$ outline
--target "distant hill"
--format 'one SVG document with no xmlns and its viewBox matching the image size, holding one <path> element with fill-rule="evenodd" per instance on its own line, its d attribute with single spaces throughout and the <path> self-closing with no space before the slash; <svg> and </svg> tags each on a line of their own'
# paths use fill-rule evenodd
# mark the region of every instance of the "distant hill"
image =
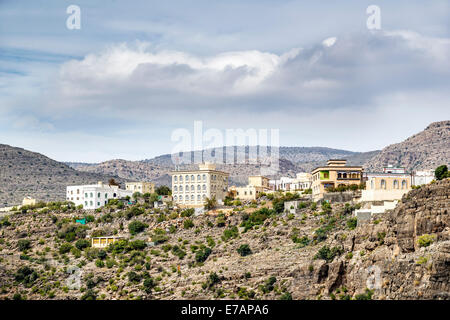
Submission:
<svg viewBox="0 0 450 320">
<path fill-rule="evenodd" d="M 91 184 L 101 180 L 105 182 L 114 175 L 105 175 L 94 173 L 77 171 L 65 164 L 53 160 L 41 154 L 14 147 L 8 145 L 0 144 L 0 207 L 5 207 L 20 204 L 25 196 L 30 196 L 39 200 L 48 201 L 61 200 L 65 200 L 65 192 L 67 184 Z M 113 177 L 118 181 L 124 181 L 121 178 Z"/>
<path fill-rule="evenodd" d="M 167 173 L 175 168 L 171 154 L 167 154 L 150 159 L 140 161 L 112 160 L 96 164 L 66 163 L 79 171 L 103 174 L 109 174 L 116 175 L 123 178 L 137 180 L 149 180 L 154 181 L 157 185 L 166 184 L 170 184 L 170 177 Z M 276 176 L 289 176 L 294 177 L 296 173 L 304 171 L 309 171 L 317 165 L 325 164 L 328 159 L 333 158 L 345 158 L 352 164 L 361 165 L 380 151 L 376 151 L 361 153 L 344 150 L 321 147 L 280 147 L 279 150 L 280 161 L 279 165 L 280 169 Z M 222 164 L 217 166 L 218 169 L 223 170 L 230 173 L 230 184 L 241 185 L 246 184 L 248 175 L 259 174 L 261 169 L 268 157 L 261 157 L 266 148 L 260 146 L 256 147 L 256 153 L 261 161 L 255 164 L 249 161 L 252 150 L 248 147 L 239 147 L 235 146 L 231 148 L 234 160 L 241 159 L 246 159 L 247 164 L 235 160 L 235 164 Z M 190 152 L 190 159 L 206 159 L 209 154 L 215 155 L 213 148 L 200 151 Z M 224 147 L 222 151 L 223 161 L 227 160 L 227 149 Z M 182 168 L 194 168 L 196 165 L 183 165 Z M 269 147 L 267 153 L 271 152 Z"/>
<path fill-rule="evenodd" d="M 393 144 L 385 148 L 366 163 L 365 167 L 369 170 L 379 170 L 384 166 L 391 164 L 395 166 L 403 166 L 409 171 L 420 169 L 434 169 L 440 165 L 450 163 L 450 121 L 435 122 L 431 124 L 424 130 L 410 137 L 401 143 Z"/>
</svg>

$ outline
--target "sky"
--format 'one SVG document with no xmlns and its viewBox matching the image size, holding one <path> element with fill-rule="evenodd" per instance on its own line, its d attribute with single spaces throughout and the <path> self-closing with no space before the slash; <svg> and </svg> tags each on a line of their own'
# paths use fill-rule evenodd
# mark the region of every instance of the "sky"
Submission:
<svg viewBox="0 0 450 320">
<path fill-rule="evenodd" d="M 269 0 L 187 1 L 18 1 L 0 0 L 0 142 L 42 153 L 58 161 L 97 162 L 113 159 L 141 160 L 172 152 L 177 144 L 172 134 L 181 128 L 190 132 L 194 141 L 194 121 L 201 121 L 204 130 L 215 130 L 225 134 L 227 129 L 279 129 L 279 144 L 283 146 L 319 146 L 358 151 L 371 151 L 399 142 L 422 130 L 432 122 L 450 119 L 450 1 L 273 1 Z M 70 4 L 80 7 L 80 29 L 69 29 L 66 23 Z M 372 4 L 380 8 L 380 29 L 368 29 L 367 22 L 371 15 L 365 11 Z"/>
</svg>

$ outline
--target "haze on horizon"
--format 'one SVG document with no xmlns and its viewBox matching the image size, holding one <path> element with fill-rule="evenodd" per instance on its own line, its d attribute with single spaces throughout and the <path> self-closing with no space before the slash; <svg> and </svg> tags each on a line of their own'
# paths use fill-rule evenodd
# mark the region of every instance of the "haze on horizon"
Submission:
<svg viewBox="0 0 450 320">
<path fill-rule="evenodd" d="M 158 1 L 135 1 L 132 8 L 127 1 L 54 1 L 21 3 L 8 0 L 0 2 L 0 142 L 42 153 L 58 161 L 97 162 L 113 159 L 141 160 L 170 153 L 175 143 L 171 141 L 171 133 L 178 128 L 192 130 L 194 121 L 203 120 L 204 129 L 280 129 L 280 146 L 318 146 L 355 151 L 372 151 L 400 141 L 422 130 L 432 122 L 449 119 L 450 81 L 450 7 L 449 1 L 348 1 L 338 4 L 334 1 L 221 1 L 173 1 L 169 3 Z M 75 4 L 81 8 L 81 30 L 70 30 L 66 28 L 67 6 Z M 374 3 L 381 8 L 381 30 L 368 30 L 366 8 Z"/>
</svg>

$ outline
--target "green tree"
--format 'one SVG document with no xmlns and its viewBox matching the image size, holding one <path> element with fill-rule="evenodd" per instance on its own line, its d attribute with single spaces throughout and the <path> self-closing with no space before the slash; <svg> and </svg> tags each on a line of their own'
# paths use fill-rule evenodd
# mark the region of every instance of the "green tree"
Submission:
<svg viewBox="0 0 450 320">
<path fill-rule="evenodd" d="M 252 252 L 248 244 L 242 244 L 237 250 L 238 253 L 242 256 L 246 256 L 252 254 Z"/>
<path fill-rule="evenodd" d="M 437 180 L 441 180 L 449 176 L 448 167 L 446 165 L 442 165 L 438 167 L 437 167 L 435 171 L 435 176 Z"/>
<path fill-rule="evenodd" d="M 129 233 L 130 231 L 131 235 L 135 235 L 145 230 L 148 226 L 148 225 L 140 221 L 137 220 L 132 222 L 128 225 Z"/>
<path fill-rule="evenodd" d="M 157 195 L 169 195 L 171 194 L 171 190 L 168 186 L 162 185 L 164 186 L 161 186 L 157 188 L 156 187 L 155 193 L 156 191 Z"/>
<path fill-rule="evenodd" d="M 217 201 L 215 196 L 211 197 L 213 198 L 208 198 L 208 196 L 205 200 L 205 203 L 204 208 L 208 210 L 210 210 L 214 209 L 217 205 Z"/>
</svg>

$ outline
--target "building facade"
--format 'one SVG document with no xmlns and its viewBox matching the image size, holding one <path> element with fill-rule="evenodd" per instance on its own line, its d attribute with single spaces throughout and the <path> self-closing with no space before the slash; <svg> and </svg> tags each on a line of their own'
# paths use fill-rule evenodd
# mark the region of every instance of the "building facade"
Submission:
<svg viewBox="0 0 450 320">
<path fill-rule="evenodd" d="M 103 184 L 103 182 L 99 182 L 96 184 L 90 185 L 68 186 L 66 193 L 66 200 L 75 203 L 76 206 L 83 205 L 83 209 L 96 209 L 102 207 L 107 204 L 110 199 L 119 199 L 124 198 L 128 196 L 130 197 L 133 195 L 133 191 L 120 189 L 118 186 L 108 185 Z"/>
<path fill-rule="evenodd" d="M 186 207 L 203 207 L 206 198 L 212 199 L 211 198 L 215 197 L 218 203 L 222 203 L 227 194 L 229 173 L 216 170 L 215 164 L 205 163 L 207 164 L 200 164 L 198 170 L 183 170 L 170 172 L 172 179 L 172 197 L 175 204 Z"/>
<path fill-rule="evenodd" d="M 260 194 L 270 190 L 269 178 L 262 176 L 248 176 L 248 186 L 239 187 L 233 186 L 229 188 L 229 192 L 231 193 L 234 198 L 241 200 L 256 200 Z"/>
<path fill-rule="evenodd" d="M 327 166 L 319 167 L 315 168 L 311 173 L 312 177 L 312 185 L 311 183 L 312 194 L 314 201 L 320 200 L 327 191 L 326 189 L 330 187 L 335 188 L 341 186 L 348 186 L 354 184 L 358 185 L 362 183 L 362 174 L 363 170 L 361 166 L 346 166 L 346 160 L 340 159 L 332 159 L 327 161 Z"/>
<path fill-rule="evenodd" d="M 362 191 L 362 195 L 360 201 L 387 201 L 400 200 L 404 194 L 411 190 L 412 178 L 410 174 L 406 173 L 405 168 L 399 168 L 385 167 L 382 172 L 370 172 L 364 173 L 366 188 Z"/>
<path fill-rule="evenodd" d="M 148 193 L 152 193 L 151 194 L 155 192 L 155 186 L 153 183 L 149 182 L 127 182 L 126 185 L 126 190 L 132 191 L 133 193 L 138 192 L 142 194 Z"/>
<path fill-rule="evenodd" d="M 412 185 L 418 186 L 430 183 L 432 181 L 435 179 L 435 171 L 431 169 L 429 170 L 425 170 L 417 171 L 413 172 L 412 177 Z"/>
<path fill-rule="evenodd" d="M 280 190 L 281 191 L 298 191 L 305 190 L 311 188 L 312 178 L 310 173 L 303 172 L 301 173 L 297 173 L 295 178 L 286 177 L 282 177 L 279 179 L 274 180 L 270 180 L 270 188 L 276 191 Z"/>
</svg>

